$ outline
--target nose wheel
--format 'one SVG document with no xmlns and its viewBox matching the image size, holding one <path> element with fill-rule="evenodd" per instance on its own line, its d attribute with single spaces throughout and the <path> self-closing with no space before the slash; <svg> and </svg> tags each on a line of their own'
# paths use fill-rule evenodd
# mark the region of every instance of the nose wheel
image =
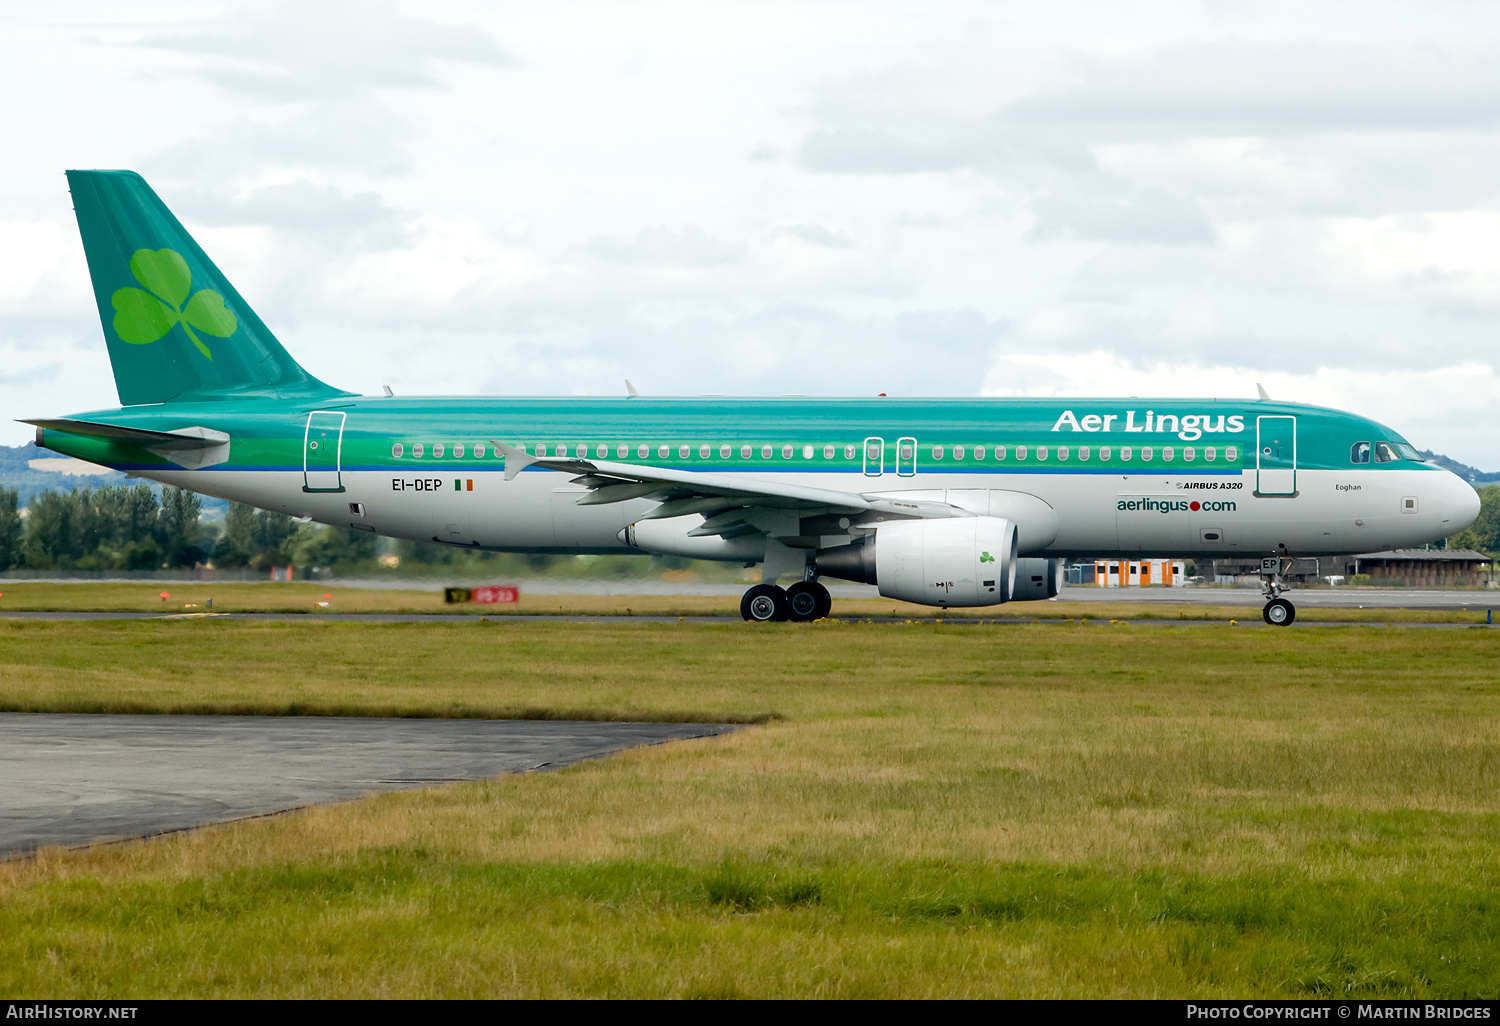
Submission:
<svg viewBox="0 0 1500 1026">
<path fill-rule="evenodd" d="M 1263 618 L 1266 623 L 1275 626 L 1289 626 L 1295 620 L 1295 607 L 1290 601 L 1284 598 L 1276 598 L 1266 603 L 1263 609 Z"/>
</svg>

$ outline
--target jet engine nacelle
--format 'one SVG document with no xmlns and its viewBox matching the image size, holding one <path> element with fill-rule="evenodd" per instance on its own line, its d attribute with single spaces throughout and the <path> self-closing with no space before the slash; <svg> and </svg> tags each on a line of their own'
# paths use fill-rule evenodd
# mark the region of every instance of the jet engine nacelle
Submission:
<svg viewBox="0 0 1500 1026">
<path fill-rule="evenodd" d="M 1016 578 L 1017 528 L 1005 518 L 981 517 L 906 520 L 880 524 L 874 536 L 850 545 L 819 551 L 816 557 L 816 571 L 821 575 L 876 584 L 882 596 L 925 605 L 952 607 L 991 605 L 1011 600 Z"/>
<path fill-rule="evenodd" d="M 1060 594 L 1065 572 L 1065 561 L 1061 559 L 1020 558 L 1016 560 L 1016 577 L 1012 601 L 1043 600 L 1056 597 Z"/>
</svg>

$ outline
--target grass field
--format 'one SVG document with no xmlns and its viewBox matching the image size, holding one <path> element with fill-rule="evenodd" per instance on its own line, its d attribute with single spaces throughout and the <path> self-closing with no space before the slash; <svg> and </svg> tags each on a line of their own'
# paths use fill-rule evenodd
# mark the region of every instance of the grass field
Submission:
<svg viewBox="0 0 1500 1026">
<path fill-rule="evenodd" d="M 501 616 L 519 614 L 549 614 L 569 616 L 739 616 L 739 596 L 643 595 L 549 595 L 524 589 L 518 603 L 506 605 L 444 604 L 441 587 L 424 591 L 351 588 L 306 583 L 158 584 L 150 583 L 48 583 L 15 581 L 0 583 L 0 615 L 8 611 L 120 611 L 183 614 L 242 612 L 297 613 L 440 613 L 458 616 Z M 1116 602 L 1022 602 L 970 609 L 941 610 L 882 598 L 842 599 L 834 600 L 833 615 L 842 618 L 874 617 L 968 619 L 1125 619 L 1158 621 L 1260 619 L 1259 606 L 1120 601 Z M 1433 622 L 1484 623 L 1485 593 L 1475 592 L 1475 610 L 1441 610 L 1332 608 L 1298 607 L 1297 618 L 1304 622 Z"/>
<path fill-rule="evenodd" d="M 763 724 L 719 739 L 661 745 L 565 770 L 393 795 L 174 836 L 0 865 L 0 996 L 983 996 L 1494 997 L 1500 994 L 1500 691 L 1492 632 L 1309 627 L 1275 633 L 1224 626 L 848 624 L 786 625 L 520 622 L 470 619 L 434 624 L 0 621 L 0 705 L 10 709 L 100 709 L 735 719 Z"/>
</svg>

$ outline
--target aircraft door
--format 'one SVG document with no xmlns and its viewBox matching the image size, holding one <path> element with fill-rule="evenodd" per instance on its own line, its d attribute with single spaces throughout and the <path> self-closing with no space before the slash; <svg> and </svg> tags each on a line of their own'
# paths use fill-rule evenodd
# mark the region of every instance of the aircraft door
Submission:
<svg viewBox="0 0 1500 1026">
<path fill-rule="evenodd" d="M 321 411 L 310 413 L 306 424 L 304 444 L 304 492 L 344 492 L 341 477 L 341 446 L 346 414 L 342 412 Z"/>
<path fill-rule="evenodd" d="M 917 440 L 913 437 L 904 437 L 897 440 L 897 472 L 899 476 L 915 476 L 916 470 Z"/>
<path fill-rule="evenodd" d="M 864 472 L 865 476 L 877 477 L 883 475 L 884 445 L 883 437 L 869 437 L 864 440 Z"/>
<path fill-rule="evenodd" d="M 1297 494 L 1296 475 L 1296 417 L 1287 415 L 1268 415 L 1257 417 L 1257 473 L 1256 496 L 1293 496 Z"/>
</svg>

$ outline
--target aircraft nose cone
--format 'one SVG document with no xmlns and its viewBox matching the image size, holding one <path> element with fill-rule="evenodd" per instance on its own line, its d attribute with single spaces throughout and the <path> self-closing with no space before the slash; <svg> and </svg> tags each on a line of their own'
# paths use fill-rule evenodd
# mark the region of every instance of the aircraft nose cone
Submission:
<svg viewBox="0 0 1500 1026">
<path fill-rule="evenodd" d="M 1444 524 L 1445 531 L 1450 536 L 1470 526 L 1478 517 L 1480 510 L 1480 500 L 1477 492 L 1471 485 L 1452 473 L 1448 473 L 1447 489 L 1448 495 L 1444 505 L 1448 515 Z"/>
</svg>

